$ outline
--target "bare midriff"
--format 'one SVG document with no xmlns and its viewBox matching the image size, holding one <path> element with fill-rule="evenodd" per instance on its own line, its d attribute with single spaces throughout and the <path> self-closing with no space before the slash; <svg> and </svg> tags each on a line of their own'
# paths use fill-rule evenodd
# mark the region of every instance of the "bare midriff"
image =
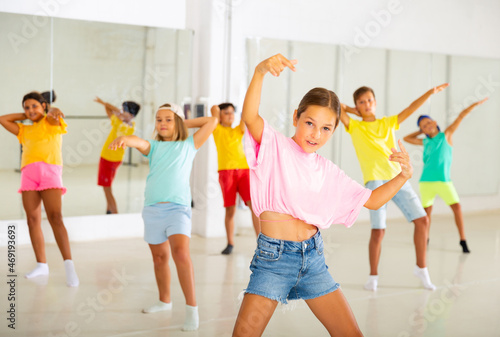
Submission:
<svg viewBox="0 0 500 337">
<path fill-rule="evenodd" d="M 318 229 L 316 226 L 307 223 L 302 220 L 297 219 L 290 215 L 268 211 L 264 211 L 260 216 L 261 233 L 275 239 L 300 242 L 309 239 L 317 233 Z"/>
</svg>

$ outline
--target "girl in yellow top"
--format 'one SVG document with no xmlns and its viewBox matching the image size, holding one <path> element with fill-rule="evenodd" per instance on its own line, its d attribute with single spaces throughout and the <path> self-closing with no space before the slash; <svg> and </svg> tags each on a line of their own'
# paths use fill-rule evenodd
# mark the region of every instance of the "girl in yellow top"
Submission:
<svg viewBox="0 0 500 337">
<path fill-rule="evenodd" d="M 58 108 L 52 108 L 47 111 L 47 103 L 41 94 L 37 92 L 31 92 L 23 97 L 22 103 L 25 113 L 17 113 L 0 116 L 0 124 L 8 131 L 17 136 L 23 150 L 21 164 L 21 187 L 19 191 L 22 195 L 23 204 L 26 214 L 30 237 L 38 266 L 24 277 L 31 278 L 50 274 L 46 258 L 43 234 L 41 228 L 41 202 L 43 201 L 47 216 L 59 248 L 63 257 L 65 266 L 67 285 L 73 287 L 79 286 L 79 280 L 72 259 L 67 231 L 64 225 L 61 210 L 62 196 L 66 191 L 62 184 L 62 134 L 66 133 L 66 124 L 63 119 L 64 115 Z M 27 119 L 32 121 L 33 125 L 26 125 L 16 122 Z"/>
</svg>

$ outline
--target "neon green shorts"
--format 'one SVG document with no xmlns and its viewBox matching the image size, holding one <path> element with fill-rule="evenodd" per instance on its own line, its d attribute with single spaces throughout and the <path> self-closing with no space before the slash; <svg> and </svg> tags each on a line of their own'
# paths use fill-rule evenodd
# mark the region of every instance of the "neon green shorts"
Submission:
<svg viewBox="0 0 500 337">
<path fill-rule="evenodd" d="M 447 205 L 451 205 L 455 204 L 459 202 L 459 198 L 455 188 L 452 182 L 420 182 L 419 185 L 420 194 L 423 207 L 426 208 L 432 206 L 434 201 L 437 194 Z"/>
</svg>

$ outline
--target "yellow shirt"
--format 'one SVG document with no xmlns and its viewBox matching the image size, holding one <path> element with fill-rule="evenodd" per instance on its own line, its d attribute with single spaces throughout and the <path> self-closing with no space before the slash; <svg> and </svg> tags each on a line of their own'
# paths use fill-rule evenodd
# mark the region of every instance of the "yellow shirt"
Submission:
<svg viewBox="0 0 500 337">
<path fill-rule="evenodd" d="M 34 125 L 25 125 L 18 122 L 19 130 L 17 137 L 22 146 L 22 151 L 21 168 L 22 168 L 29 164 L 37 162 L 44 162 L 48 164 L 62 165 L 62 134 L 67 133 L 66 129 L 67 125 L 64 120 L 60 117 L 60 125 L 55 126 L 50 124 L 45 117 L 39 121 L 32 124 Z"/>
<path fill-rule="evenodd" d="M 395 115 L 390 117 L 385 117 L 372 122 L 361 121 L 350 119 L 349 126 L 346 130 L 351 136 L 361 168 L 363 175 L 365 185 L 368 181 L 375 180 L 389 180 L 395 177 L 401 170 L 400 165 L 395 162 L 389 161 L 388 157 L 392 154 L 391 148 L 396 148 L 395 135 L 394 131 L 399 129 L 398 116 Z"/>
<path fill-rule="evenodd" d="M 249 169 L 243 148 L 243 144 L 242 140 L 244 133 L 239 126 L 233 128 L 229 127 L 225 127 L 220 124 L 219 123 L 213 133 L 213 135 L 217 149 L 218 155 L 218 170 Z"/>
<path fill-rule="evenodd" d="M 123 136 L 132 135 L 135 129 L 135 122 L 132 122 L 132 126 L 120 120 L 116 115 L 112 115 L 110 119 L 111 121 L 111 130 L 101 152 L 101 157 L 106 160 L 113 162 L 121 162 L 123 159 L 125 153 L 125 149 L 121 149 L 113 150 L 108 149 L 109 144 L 119 136 Z"/>
</svg>

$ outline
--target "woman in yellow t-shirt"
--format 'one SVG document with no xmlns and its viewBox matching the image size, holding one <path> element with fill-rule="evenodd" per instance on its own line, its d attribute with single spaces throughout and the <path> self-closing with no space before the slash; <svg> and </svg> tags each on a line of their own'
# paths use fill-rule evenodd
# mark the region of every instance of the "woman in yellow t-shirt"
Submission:
<svg viewBox="0 0 500 337">
<path fill-rule="evenodd" d="M 23 204 L 26 214 L 30 237 L 37 262 L 36 268 L 24 276 L 30 278 L 41 276 L 48 276 L 49 270 L 46 258 L 43 234 L 41 227 L 41 202 L 43 202 L 47 217 L 64 260 L 67 285 L 74 288 L 80 284 L 72 260 L 68 235 L 64 224 L 61 210 L 62 196 L 66 191 L 62 184 L 62 134 L 66 133 L 66 126 L 63 113 L 57 108 L 47 109 L 47 103 L 41 94 L 37 92 L 31 92 L 24 96 L 22 102 L 24 113 L 17 113 L 0 116 L 0 124 L 8 131 L 17 136 L 23 148 L 21 163 L 21 186 L 18 192 L 22 194 Z M 15 122 L 30 119 L 34 124 L 26 125 Z"/>
</svg>

